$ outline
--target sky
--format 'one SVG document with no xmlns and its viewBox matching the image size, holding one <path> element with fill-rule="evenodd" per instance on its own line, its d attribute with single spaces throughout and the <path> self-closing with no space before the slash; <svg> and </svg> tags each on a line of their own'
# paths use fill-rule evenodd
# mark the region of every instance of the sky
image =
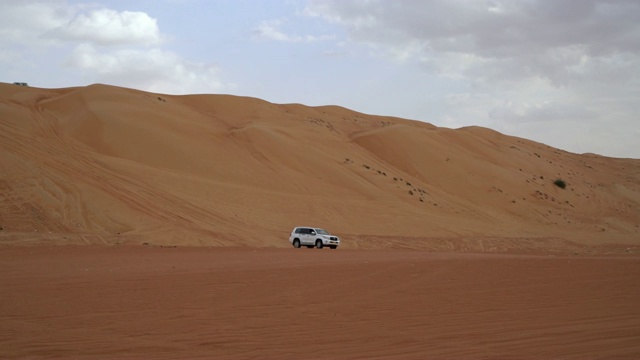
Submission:
<svg viewBox="0 0 640 360">
<path fill-rule="evenodd" d="M 640 158 L 640 1 L 634 0 L 201 0 L 105 0 L 85 1 L 63 0 L 0 0 L 0 82 L 27 82 L 31 87 L 60 88 L 102 83 L 167 94 L 230 94 L 255 97 L 276 103 L 299 103 L 310 106 L 337 105 L 368 114 L 393 116 L 422 121 L 442 127 L 482 126 L 575 153 L 595 153 L 613 157 Z"/>
</svg>

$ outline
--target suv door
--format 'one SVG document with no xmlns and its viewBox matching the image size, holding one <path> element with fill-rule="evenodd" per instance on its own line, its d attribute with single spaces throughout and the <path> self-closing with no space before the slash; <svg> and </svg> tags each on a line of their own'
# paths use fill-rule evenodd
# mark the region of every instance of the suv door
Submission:
<svg viewBox="0 0 640 360">
<path fill-rule="evenodd" d="M 304 235 L 304 228 L 295 228 L 294 233 L 295 238 L 298 238 L 302 246 L 303 244 L 304 246 L 304 240 L 305 242 Z"/>
<path fill-rule="evenodd" d="M 304 245 L 313 245 L 314 243 L 314 238 L 313 229 L 309 228 L 304 228 L 302 229 L 301 238 L 301 243 Z"/>
</svg>

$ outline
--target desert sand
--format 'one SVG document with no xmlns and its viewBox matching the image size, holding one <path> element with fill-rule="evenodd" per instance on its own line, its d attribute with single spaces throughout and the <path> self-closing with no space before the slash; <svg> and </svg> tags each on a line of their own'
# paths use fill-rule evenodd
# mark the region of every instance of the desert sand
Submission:
<svg viewBox="0 0 640 360">
<path fill-rule="evenodd" d="M 104 85 L 59 89 L 43 89 L 0 84 L 0 358 L 141 359 L 227 358 L 412 359 L 638 359 L 640 350 L 640 160 L 578 154 L 478 127 L 448 129 L 417 121 L 364 114 L 336 106 L 311 107 L 298 104 L 274 104 L 259 99 L 225 95 L 172 96 Z M 293 249 L 288 242 L 289 231 L 296 225 L 323 226 L 343 239 L 339 250 Z"/>
<path fill-rule="evenodd" d="M 130 359 L 512 359 L 640 359 L 640 257 L 533 256 L 492 254 L 435 253 L 412 250 L 342 250 L 191 247 L 90 246 L 5 247 L 0 252 L 0 320 L 0 358 Z"/>
</svg>

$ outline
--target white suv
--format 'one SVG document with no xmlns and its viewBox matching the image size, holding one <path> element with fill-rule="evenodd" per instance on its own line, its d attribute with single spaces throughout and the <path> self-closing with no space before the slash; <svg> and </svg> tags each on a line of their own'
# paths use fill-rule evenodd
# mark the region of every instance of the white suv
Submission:
<svg viewBox="0 0 640 360">
<path fill-rule="evenodd" d="M 336 249 L 340 244 L 340 239 L 336 236 L 330 234 L 325 229 L 310 227 L 295 227 L 292 231 L 289 240 L 292 245 L 296 248 L 300 248 L 301 246 L 305 246 L 309 248 L 315 247 L 321 250 L 324 246 L 328 246 L 332 249 Z"/>
</svg>

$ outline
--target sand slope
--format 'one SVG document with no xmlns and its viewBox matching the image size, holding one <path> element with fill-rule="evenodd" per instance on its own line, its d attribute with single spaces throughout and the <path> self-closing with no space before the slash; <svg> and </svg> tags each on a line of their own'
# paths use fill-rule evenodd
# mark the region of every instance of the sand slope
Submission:
<svg viewBox="0 0 640 360">
<path fill-rule="evenodd" d="M 103 85 L 61 89 L 42 89 L 0 84 L 0 243 L 7 244 L 113 243 L 277 247 L 289 246 L 286 239 L 292 226 L 304 224 L 323 226 L 344 237 L 344 248 L 412 248 L 465 251 L 635 251 L 640 243 L 640 160 L 573 154 L 521 138 L 507 136 L 485 128 L 472 127 L 453 130 L 397 118 L 366 115 L 335 106 L 309 107 L 297 104 L 276 105 L 257 99 L 223 95 L 171 96 Z M 568 183 L 564 190 L 552 183 L 559 178 Z"/>
</svg>

